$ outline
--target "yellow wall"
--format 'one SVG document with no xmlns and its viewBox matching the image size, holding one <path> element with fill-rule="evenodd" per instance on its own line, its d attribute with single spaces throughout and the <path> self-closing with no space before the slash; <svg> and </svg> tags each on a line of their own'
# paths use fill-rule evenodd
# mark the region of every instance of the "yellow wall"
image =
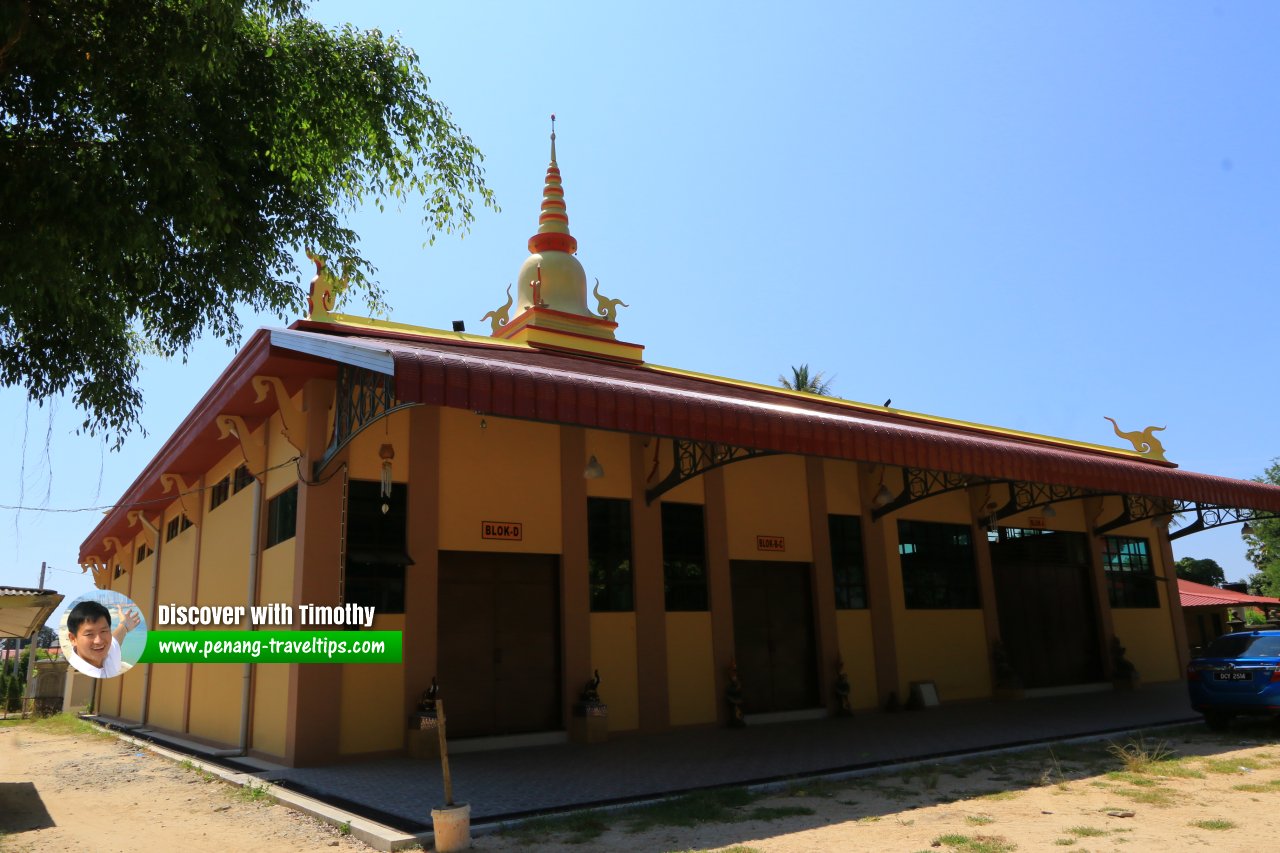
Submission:
<svg viewBox="0 0 1280 853">
<path fill-rule="evenodd" d="M 777 455 L 736 462 L 724 468 L 728 537 L 729 559 L 799 561 L 808 562 L 812 561 L 805 461 L 802 457 Z M 756 536 L 784 536 L 786 551 L 763 551 L 758 549 Z"/>
<path fill-rule="evenodd" d="M 979 610 L 909 610 L 898 615 L 896 641 L 899 683 L 899 699 L 904 702 L 909 695 L 910 683 L 914 681 L 934 681 L 939 697 L 943 702 L 987 697 L 992 693 L 983 612 Z"/>
<path fill-rule="evenodd" d="M 586 480 L 587 496 L 630 499 L 631 494 L 630 434 L 593 430 L 585 430 L 584 468 L 593 454 L 604 470 L 604 477 Z"/>
<path fill-rule="evenodd" d="M 1181 677 L 1177 659 L 1170 616 L 1163 604 L 1162 593 L 1162 606 L 1158 608 L 1112 608 L 1114 634 L 1127 651 L 1126 657 L 1136 668 L 1143 682 L 1154 682 L 1176 680 Z"/>
<path fill-rule="evenodd" d="M 906 518 L 953 524 L 969 524 L 970 514 L 968 493 L 957 491 L 913 504 L 886 519 L 885 551 L 895 632 L 899 701 L 906 701 L 912 681 L 933 681 L 943 702 L 990 696 L 991 686 L 984 618 L 982 609 L 906 609 L 902 583 L 901 562 L 898 552 L 897 518 Z M 986 541 L 973 541 L 974 548 L 986 547 Z"/>
<path fill-rule="evenodd" d="M 824 478 L 828 513 L 846 515 L 861 515 L 861 508 L 859 490 L 858 467 L 856 463 L 840 460 L 824 460 Z"/>
<path fill-rule="evenodd" d="M 164 513 L 159 526 L 161 545 L 157 600 L 159 604 L 192 605 L 192 570 L 197 528 L 190 528 L 169 541 L 164 541 L 168 520 L 182 514 L 181 504 L 175 502 Z M 149 724 L 172 731 L 183 732 L 183 705 L 185 696 L 187 664 L 154 664 L 152 668 L 148 717 Z M 190 630 L 185 626 L 163 626 L 160 630 Z"/>
<path fill-rule="evenodd" d="M 180 733 L 183 729 L 183 706 L 187 666 L 183 664 L 153 664 L 152 669 L 148 718 L 149 725 Z"/>
<path fill-rule="evenodd" d="M 836 619 L 839 654 L 844 662 L 851 689 L 851 702 L 855 708 L 872 708 L 878 705 L 875 689 L 875 660 L 870 611 L 865 610 L 836 610 Z"/>
<path fill-rule="evenodd" d="M 970 499 L 966 489 L 945 493 L 907 505 L 900 510 L 882 519 L 891 525 L 895 542 L 895 556 L 896 554 L 896 520 L 907 519 L 954 524 L 971 524 Z M 887 477 L 886 482 L 896 495 L 898 491 L 897 484 L 889 482 Z"/>
<path fill-rule="evenodd" d="M 225 664 L 197 663 L 191 666 L 190 734 L 212 741 L 230 746 L 238 743 L 244 668 L 241 664 Z M 213 626 L 202 626 L 201 630 L 213 630 Z"/>
<path fill-rule="evenodd" d="M 342 669 L 342 684 L 340 702 L 339 752 L 345 755 L 403 749 L 405 735 L 404 692 L 404 667 L 400 664 L 343 664 Z M 400 614 L 376 615 L 371 630 L 386 631 L 404 631 L 404 616 Z M 359 637 L 358 633 L 352 633 L 353 639 Z"/>
<path fill-rule="evenodd" d="M 591 639 L 592 669 L 601 672 L 600 698 L 609 706 L 609 731 L 636 730 L 639 726 L 639 694 L 637 660 L 636 622 L 634 613 L 591 613 Z"/>
<path fill-rule="evenodd" d="M 278 412 L 271 415 L 264 427 L 266 431 L 267 459 L 268 470 L 264 484 L 264 494 L 268 497 L 275 495 L 297 482 L 298 478 L 298 470 L 296 464 L 284 464 L 287 460 L 299 454 L 297 450 L 289 443 L 282 433 L 282 420 Z M 301 394 L 294 397 L 296 405 L 301 405 Z"/>
<path fill-rule="evenodd" d="M 260 664 L 254 666 L 254 705 L 252 719 L 252 745 L 255 750 L 268 754 L 282 756 L 285 752 L 289 679 L 289 664 Z M 259 574 L 259 603 L 265 604 L 276 602 L 296 604 L 292 599 L 296 539 L 290 539 L 262 553 Z"/>
<path fill-rule="evenodd" d="M 440 549 L 532 553 L 561 553 L 560 458 L 558 426 L 480 416 L 456 409 L 442 408 L 440 415 L 442 453 L 439 462 L 441 504 L 440 513 Z M 482 521 L 519 522 L 523 525 L 523 541 L 486 540 L 481 537 Z"/>
<path fill-rule="evenodd" d="M 710 612 L 671 612 L 666 614 L 669 715 L 671 726 L 714 723 L 717 716 L 715 681 Z"/>
</svg>

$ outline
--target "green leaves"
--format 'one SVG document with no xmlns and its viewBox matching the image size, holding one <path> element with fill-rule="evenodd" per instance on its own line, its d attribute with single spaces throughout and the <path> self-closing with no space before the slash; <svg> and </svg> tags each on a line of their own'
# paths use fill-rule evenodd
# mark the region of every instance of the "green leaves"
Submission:
<svg viewBox="0 0 1280 853">
<path fill-rule="evenodd" d="M 1247 548 L 1246 556 L 1258 571 L 1248 578 L 1249 591 L 1255 594 L 1280 598 L 1280 519 L 1250 520 L 1249 525 L 1252 532 L 1248 534 L 1241 533 Z M 1258 482 L 1280 486 L 1280 457 L 1273 460 L 1261 476 L 1254 478 Z"/>
<path fill-rule="evenodd" d="M 136 423 L 143 403 L 136 383 L 141 340 L 165 353 L 183 353 L 206 331 L 233 343 L 238 340 L 237 304 L 289 316 L 305 298 L 292 257 L 306 246 L 335 259 L 373 307 L 383 303 L 371 263 L 360 254 L 357 235 L 337 218 L 369 200 L 379 205 L 420 197 L 428 237 L 469 228 L 475 202 L 496 206 L 483 177 L 481 154 L 429 92 L 415 54 L 392 37 L 347 26 L 333 32 L 302 16 L 302 4 L 288 0 L 248 0 L 239 4 L 176 0 L 53 0 L 0 11 L 1 32 L 21 34 L 0 57 L 0 222 L 0 382 L 23 386 L 33 399 L 68 391 L 86 414 L 86 428 L 122 439 Z"/>
</svg>

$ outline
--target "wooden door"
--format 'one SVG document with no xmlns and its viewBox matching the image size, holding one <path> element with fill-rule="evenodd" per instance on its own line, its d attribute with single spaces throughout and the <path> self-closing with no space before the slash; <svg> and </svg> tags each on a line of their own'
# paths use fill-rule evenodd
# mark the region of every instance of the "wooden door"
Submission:
<svg viewBox="0 0 1280 853">
<path fill-rule="evenodd" d="M 441 552 L 439 582 L 439 679 L 447 713 L 449 735 L 457 737 L 490 736 L 562 729 L 560 660 L 559 577 L 558 559 L 551 555 L 519 555 L 466 552 Z"/>
<path fill-rule="evenodd" d="M 1088 540 L 1084 534 L 1056 531 L 1045 533 L 1000 529 L 1000 541 L 990 543 L 998 613 L 1003 644 L 1010 663 L 1028 689 L 1094 682 L 1102 677 L 1101 659 L 1087 550 Z"/>
<path fill-rule="evenodd" d="M 819 705 L 816 651 L 809 564 L 765 561 L 732 561 L 731 568 L 735 652 L 739 675 L 743 686 L 745 713 L 757 713 L 811 708 Z"/>
</svg>

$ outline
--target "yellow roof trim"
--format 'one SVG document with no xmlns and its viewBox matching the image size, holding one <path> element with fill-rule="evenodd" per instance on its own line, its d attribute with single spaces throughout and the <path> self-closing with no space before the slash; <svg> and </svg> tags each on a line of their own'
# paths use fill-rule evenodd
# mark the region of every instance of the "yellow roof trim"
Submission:
<svg viewBox="0 0 1280 853">
<path fill-rule="evenodd" d="M 485 335 L 430 328 L 392 321 L 341 314 L 330 314 L 330 321 L 309 321 L 355 329 L 365 329 L 373 331 L 401 333 L 428 338 L 481 344 L 532 351 L 534 348 L 526 344 L 500 339 Z"/>
<path fill-rule="evenodd" d="M 889 414 L 926 423 L 975 430 L 1003 436 L 1105 453 L 1143 461 L 1151 461 L 1149 457 L 1130 449 L 1117 448 L 1086 442 L 949 418 L 860 402 L 796 391 L 776 386 L 728 378 L 646 362 L 645 367 L 656 372 L 720 383 L 746 389 L 766 391 L 782 396 L 787 396 L 802 400 L 819 401 L 850 409 L 877 414 Z"/>
<path fill-rule="evenodd" d="M 826 403 L 853 410 L 878 414 L 889 414 L 924 423 L 973 430 L 1002 436 L 1103 453 L 1119 457 L 1151 462 L 1151 458 L 1133 450 L 949 418 L 833 397 L 794 391 L 785 388 L 645 362 L 639 366 L 656 372 L 702 380 L 741 388 L 768 392 L 778 396 Z M 463 342 L 530 351 L 539 351 L 536 346 L 489 336 L 435 329 L 390 321 L 342 314 L 331 314 L 331 324 L 356 329 L 399 333 L 450 341 Z"/>
</svg>

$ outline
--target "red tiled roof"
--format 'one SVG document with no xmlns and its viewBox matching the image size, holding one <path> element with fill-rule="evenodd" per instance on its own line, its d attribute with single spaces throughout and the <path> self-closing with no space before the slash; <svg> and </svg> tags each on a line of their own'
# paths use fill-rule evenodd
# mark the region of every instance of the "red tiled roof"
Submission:
<svg viewBox="0 0 1280 853">
<path fill-rule="evenodd" d="M 1280 513 L 1280 487 L 1181 470 L 1170 464 L 1137 458 L 1132 453 L 899 412 L 840 400 L 815 398 L 716 378 L 695 376 L 645 365 L 632 365 L 495 344 L 469 336 L 425 335 L 337 326 L 300 321 L 288 330 L 258 330 L 80 548 L 82 561 L 98 550 L 107 535 L 127 536 L 126 510 L 147 503 L 158 509 L 173 495 L 162 492 L 158 475 L 171 470 L 197 477 L 232 447 L 219 441 L 214 419 L 220 413 L 241 414 L 254 424 L 271 413 L 272 400 L 257 402 L 248 380 L 255 374 L 281 375 L 292 393 L 307 376 L 333 377 L 338 362 L 394 373 L 396 398 L 501 416 L 735 445 L 764 450 L 937 470 L 987 478 L 1072 486 L 1111 494 L 1133 494 Z"/>
<path fill-rule="evenodd" d="M 1182 607 L 1230 607 L 1242 605 L 1251 605 L 1262 606 L 1273 605 L 1280 606 L 1280 599 L 1246 594 L 1192 582 L 1179 578 L 1178 585 Z"/>
<path fill-rule="evenodd" d="M 1127 455 L 971 426 L 960 426 L 833 401 L 800 398 L 777 392 L 628 365 L 601 362 L 548 353 L 453 345 L 446 342 L 347 338 L 391 353 L 395 362 L 396 395 L 401 401 L 437 404 L 496 415 L 730 444 L 758 449 L 946 471 L 1004 480 L 1020 480 L 1280 512 L 1280 487 L 1191 472 Z"/>
</svg>

